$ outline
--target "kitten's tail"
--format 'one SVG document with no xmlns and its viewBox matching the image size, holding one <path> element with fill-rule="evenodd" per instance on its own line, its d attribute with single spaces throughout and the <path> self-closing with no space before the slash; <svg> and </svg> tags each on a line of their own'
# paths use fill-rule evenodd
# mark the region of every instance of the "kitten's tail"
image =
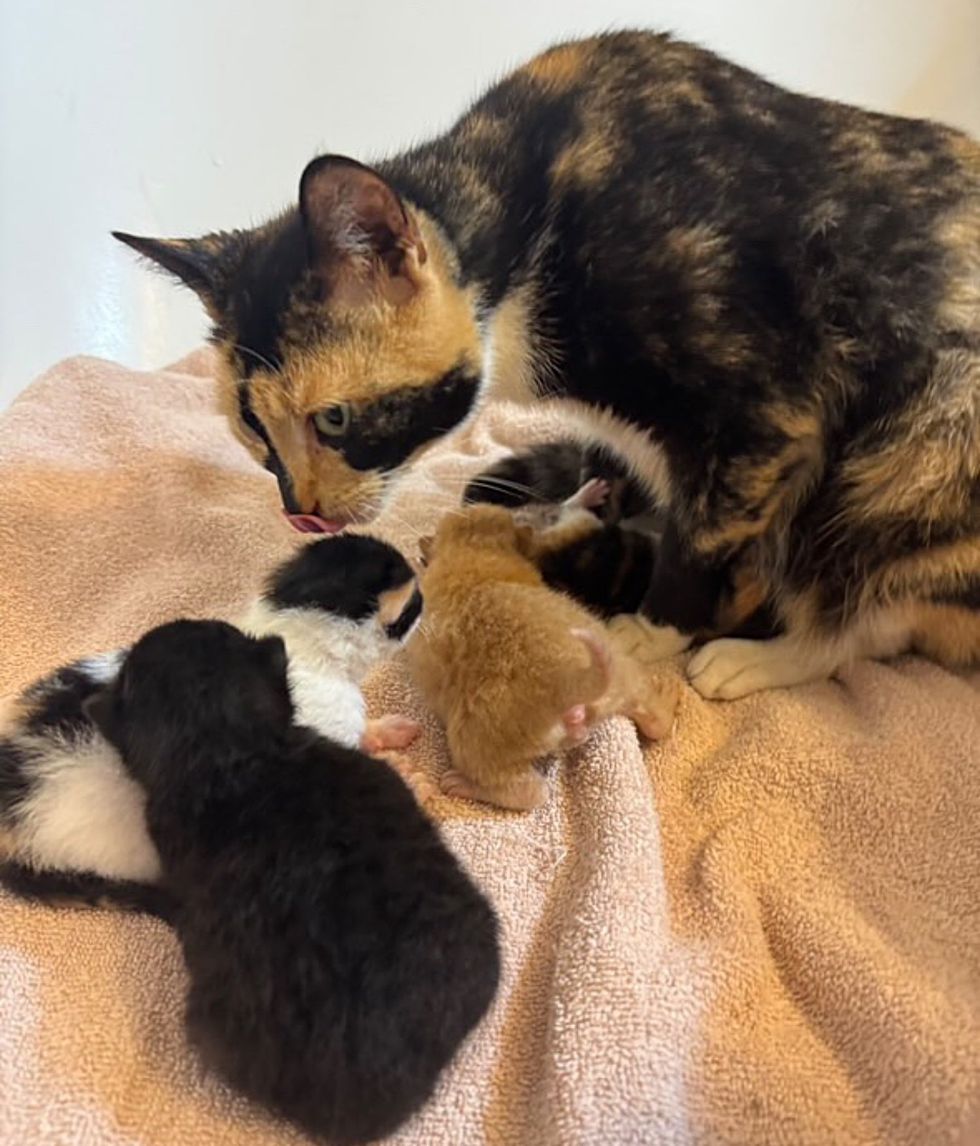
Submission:
<svg viewBox="0 0 980 1146">
<path fill-rule="evenodd" d="M 14 860 L 0 864 L 0 886 L 23 900 L 50 906 L 99 908 L 113 908 L 127 912 L 149 914 L 169 923 L 173 922 L 177 907 L 174 897 L 160 886 L 102 876 L 94 873 L 31 868 Z"/>
<path fill-rule="evenodd" d="M 594 630 L 582 628 L 572 628 L 569 633 L 584 644 L 589 655 L 590 661 L 584 681 L 580 679 L 576 682 L 579 689 L 589 695 L 577 697 L 578 701 L 591 703 L 605 694 L 611 687 L 613 676 L 612 656 L 608 643 Z"/>
</svg>

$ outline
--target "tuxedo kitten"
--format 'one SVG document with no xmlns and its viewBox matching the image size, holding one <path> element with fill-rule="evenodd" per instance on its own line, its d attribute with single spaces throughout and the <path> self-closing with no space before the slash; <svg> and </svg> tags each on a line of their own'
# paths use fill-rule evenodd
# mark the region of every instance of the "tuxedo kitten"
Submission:
<svg viewBox="0 0 980 1146">
<path fill-rule="evenodd" d="M 356 749 L 340 745 L 295 722 L 282 638 L 251 638 L 224 622 L 176 621 L 149 632 L 129 652 L 117 678 L 88 703 L 88 711 L 146 795 L 146 821 L 168 885 L 179 905 L 174 921 L 191 979 L 185 1015 L 188 1036 L 206 1067 L 238 1091 L 315 1137 L 334 1143 L 366 1143 L 393 1133 L 429 1099 L 439 1075 L 492 1002 L 500 973 L 495 912 L 455 859 L 396 772 Z"/>
<path fill-rule="evenodd" d="M 0 845 L 11 861 L 0 868 L 0 882 L 23 897 L 89 903 L 103 898 L 131 908 L 142 902 L 155 914 L 166 914 L 164 899 L 157 889 L 139 890 L 159 878 L 159 860 L 145 829 L 142 792 L 125 773 L 114 749 L 101 736 L 84 711 L 85 700 L 116 675 L 121 652 L 87 659 L 62 668 L 29 687 L 15 702 L 12 724 L 0 738 Z M 397 649 L 418 618 L 422 606 L 413 574 L 403 556 L 389 544 L 371 537 L 339 535 L 305 547 L 273 573 L 264 592 L 246 612 L 241 627 L 257 635 L 279 634 L 288 649 L 290 683 L 301 721 L 342 744 L 371 751 L 406 747 L 418 732 L 416 723 L 394 715 L 367 722 L 360 684 L 369 670 Z"/>
</svg>

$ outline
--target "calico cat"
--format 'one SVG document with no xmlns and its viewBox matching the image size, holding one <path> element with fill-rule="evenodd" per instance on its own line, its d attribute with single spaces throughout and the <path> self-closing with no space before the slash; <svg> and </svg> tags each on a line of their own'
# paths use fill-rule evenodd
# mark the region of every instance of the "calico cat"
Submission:
<svg viewBox="0 0 980 1146">
<path fill-rule="evenodd" d="M 118 675 L 86 708 L 146 795 L 146 822 L 178 906 L 174 921 L 191 981 L 184 1015 L 188 1035 L 206 1067 L 247 1097 L 329 1144 L 367 1143 L 392 1133 L 428 1100 L 440 1074 L 489 1007 L 496 991 L 500 968 L 496 916 L 393 769 L 355 749 L 343 747 L 295 723 L 282 638 L 251 638 L 223 622 L 177 621 L 148 632 L 128 653 Z"/>
<path fill-rule="evenodd" d="M 118 236 L 199 293 L 213 321 L 225 409 L 240 440 L 277 476 L 286 509 L 302 528 L 332 528 L 377 514 L 393 477 L 430 444 L 473 417 L 489 388 L 560 400 L 587 433 L 616 447 L 668 518 L 634 636 L 651 656 L 685 650 L 694 634 L 718 635 L 766 601 L 786 632 L 770 641 L 713 640 L 691 658 L 688 675 L 705 697 L 729 697 L 826 676 L 855 656 L 885 656 L 912 647 L 950 664 L 968 663 L 980 656 L 980 144 L 943 125 L 882 115 L 789 92 L 704 50 L 650 32 L 620 32 L 556 46 L 492 87 L 447 133 L 370 167 L 330 154 L 311 161 L 300 180 L 298 205 L 262 227 L 175 241 Z"/>
<path fill-rule="evenodd" d="M 0 853 L 8 857 L 0 867 L 0 883 L 21 897 L 51 903 L 112 904 L 169 918 L 174 909 L 166 892 L 154 886 L 161 876 L 159 858 L 145 828 L 143 794 L 86 713 L 86 703 L 117 675 L 123 651 L 85 659 L 63 667 L 27 688 L 15 702 L 12 717 L 0 733 Z M 393 714 L 368 721 L 360 684 L 371 668 L 396 651 L 411 632 L 421 613 L 421 599 L 413 572 L 399 551 L 374 537 L 346 536 L 325 539 L 304 547 L 277 569 L 239 624 L 250 635 L 282 637 L 288 650 L 290 687 L 301 721 L 342 745 L 374 752 L 406 747 L 419 731 L 415 722 Z"/>
</svg>

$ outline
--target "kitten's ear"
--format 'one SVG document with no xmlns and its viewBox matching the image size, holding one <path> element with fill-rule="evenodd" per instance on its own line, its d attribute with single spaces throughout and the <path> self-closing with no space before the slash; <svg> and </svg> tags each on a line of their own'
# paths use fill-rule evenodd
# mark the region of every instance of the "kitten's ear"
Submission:
<svg viewBox="0 0 980 1146">
<path fill-rule="evenodd" d="M 223 305 L 233 251 L 237 244 L 233 234 L 217 233 L 204 236 L 198 239 L 161 239 L 137 236 L 114 230 L 112 236 L 176 278 L 199 296 L 212 318 L 217 318 Z"/>
<path fill-rule="evenodd" d="M 273 635 L 260 639 L 258 644 L 264 663 L 270 673 L 274 673 L 278 677 L 284 678 L 287 674 L 288 660 L 285 644 L 281 637 Z"/>
<path fill-rule="evenodd" d="M 367 287 L 378 289 L 392 302 L 407 302 L 421 286 L 427 255 L 417 224 L 397 194 L 377 172 L 349 158 L 330 155 L 314 159 L 302 173 L 299 191 L 299 208 L 310 246 L 311 264 L 332 290 L 347 291 L 355 298 Z"/>
<path fill-rule="evenodd" d="M 111 690 L 106 687 L 84 699 L 82 703 L 82 710 L 84 714 L 107 740 L 114 742 L 117 727 L 115 697 Z"/>
</svg>

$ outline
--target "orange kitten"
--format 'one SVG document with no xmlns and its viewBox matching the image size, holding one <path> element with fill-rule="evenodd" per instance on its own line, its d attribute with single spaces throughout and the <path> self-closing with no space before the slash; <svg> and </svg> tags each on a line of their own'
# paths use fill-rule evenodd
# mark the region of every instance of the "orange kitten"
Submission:
<svg viewBox="0 0 980 1146">
<path fill-rule="evenodd" d="M 523 811 L 540 805 L 547 797 L 547 782 L 534 765 L 542 756 L 585 741 L 593 723 L 618 712 L 631 717 L 643 734 L 654 739 L 669 732 L 676 702 L 676 685 L 657 682 L 620 650 L 606 628 L 570 598 L 547 587 L 535 562 L 539 551 L 538 536 L 500 507 L 479 505 L 445 516 L 428 548 L 428 564 L 422 578 L 423 619 L 407 646 L 411 673 L 446 730 L 454 768 L 443 777 L 444 792 Z"/>
</svg>

